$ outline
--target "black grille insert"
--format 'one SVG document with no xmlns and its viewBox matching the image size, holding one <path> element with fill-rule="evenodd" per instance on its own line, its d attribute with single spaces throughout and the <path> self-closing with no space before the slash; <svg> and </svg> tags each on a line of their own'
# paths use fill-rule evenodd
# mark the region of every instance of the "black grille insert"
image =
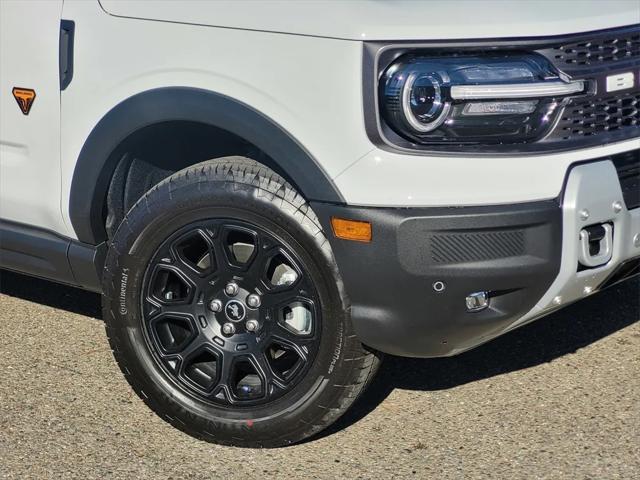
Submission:
<svg viewBox="0 0 640 480">
<path fill-rule="evenodd" d="M 565 108 L 558 123 L 549 138 L 555 140 L 569 140 L 598 135 L 603 133 L 628 131 L 632 133 L 634 128 L 640 130 L 640 92 L 630 92 L 625 94 L 619 94 L 596 98 L 583 97 L 571 100 Z"/>
<path fill-rule="evenodd" d="M 569 65 L 591 66 L 591 65 L 628 60 L 634 57 L 640 56 L 640 32 L 636 32 L 614 35 L 589 41 L 584 41 L 559 45 L 552 49 L 553 57 L 557 64 L 562 63 Z"/>
<path fill-rule="evenodd" d="M 637 62 L 640 58 L 640 24 L 616 29 L 582 34 L 576 38 L 570 38 L 558 43 L 552 43 L 537 50 L 555 64 L 557 68 L 573 75 L 582 73 L 624 68 Z"/>
<path fill-rule="evenodd" d="M 628 210 L 640 207 L 640 150 L 636 150 L 614 155 L 611 159 L 615 166 L 617 171 L 625 203 Z"/>
</svg>

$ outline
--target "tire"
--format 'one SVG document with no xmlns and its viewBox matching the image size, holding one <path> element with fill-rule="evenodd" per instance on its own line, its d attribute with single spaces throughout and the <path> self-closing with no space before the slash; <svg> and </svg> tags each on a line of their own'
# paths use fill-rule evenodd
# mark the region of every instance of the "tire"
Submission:
<svg viewBox="0 0 640 480">
<path fill-rule="evenodd" d="M 103 277 L 103 313 L 107 333 L 116 361 L 135 392 L 159 416 L 186 433 L 214 443 L 248 447 L 275 447 L 296 443 L 323 430 L 341 416 L 363 390 L 379 366 L 379 355 L 366 349 L 355 336 L 348 313 L 348 302 L 329 244 L 311 207 L 284 179 L 260 163 L 241 157 L 230 157 L 203 162 L 176 173 L 149 190 L 130 210 L 111 241 Z"/>
</svg>

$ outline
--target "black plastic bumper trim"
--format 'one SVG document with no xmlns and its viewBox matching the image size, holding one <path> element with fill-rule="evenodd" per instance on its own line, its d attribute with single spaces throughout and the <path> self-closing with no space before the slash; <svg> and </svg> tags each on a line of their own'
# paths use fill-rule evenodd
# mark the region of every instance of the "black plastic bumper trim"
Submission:
<svg viewBox="0 0 640 480">
<path fill-rule="evenodd" d="M 611 160 L 616 168 L 624 201 L 628 210 L 634 209 L 640 207 L 640 149 L 634 150 L 611 156 Z"/>
<path fill-rule="evenodd" d="M 508 206 L 425 208 L 369 208 L 347 207 L 318 203 L 311 204 L 326 231 L 331 231 L 329 223 L 331 216 L 372 222 L 373 239 L 370 245 L 330 238 L 331 245 L 351 303 L 351 314 L 355 329 L 362 342 L 376 349 L 396 355 L 416 357 L 448 356 L 470 348 L 501 332 L 532 308 L 537 300 L 546 292 L 559 272 L 562 246 L 562 220 L 560 204 L 556 199 Z M 465 299 L 468 294 L 486 290 L 490 296 L 490 307 L 481 312 L 467 313 Z"/>
<path fill-rule="evenodd" d="M 620 264 L 598 288 L 599 291 L 613 286 L 619 283 L 640 275 L 640 257 L 635 257 Z"/>
</svg>

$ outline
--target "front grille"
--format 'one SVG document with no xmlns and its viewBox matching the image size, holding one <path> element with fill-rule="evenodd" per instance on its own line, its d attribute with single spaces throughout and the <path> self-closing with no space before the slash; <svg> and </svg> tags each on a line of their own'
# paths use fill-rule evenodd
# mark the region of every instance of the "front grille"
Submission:
<svg viewBox="0 0 640 480">
<path fill-rule="evenodd" d="M 619 29 L 584 34 L 575 39 L 549 45 L 536 50 L 548 58 L 557 68 L 568 73 L 589 72 L 624 68 L 637 62 L 640 57 L 640 28 L 636 25 Z"/>
<path fill-rule="evenodd" d="M 640 150 L 636 150 L 614 155 L 611 159 L 616 168 L 623 196 L 626 206 L 629 210 L 640 207 Z"/>
<path fill-rule="evenodd" d="M 554 60 L 558 63 L 563 63 L 566 65 L 571 65 L 590 66 L 599 64 L 616 62 L 640 56 L 640 32 L 629 32 L 625 34 L 614 35 L 589 41 L 585 41 L 560 45 L 551 49 Z"/>
<path fill-rule="evenodd" d="M 600 90 L 600 95 L 589 94 L 568 99 L 553 130 L 539 143 L 548 145 L 587 146 L 622 140 L 640 135 L 640 91 L 636 89 L 604 94 L 605 76 L 617 72 L 636 72 L 640 62 L 640 24 L 617 29 L 581 34 L 579 37 L 548 45 L 535 50 L 549 59 L 559 69 L 573 79 L 585 79 Z"/>
<path fill-rule="evenodd" d="M 635 128 L 635 134 L 640 126 L 640 92 L 624 93 L 595 98 L 583 97 L 570 100 L 564 110 L 558 123 L 550 136 L 553 140 L 570 140 L 599 135 L 608 132 L 623 132 L 628 131 L 632 136 Z"/>
</svg>

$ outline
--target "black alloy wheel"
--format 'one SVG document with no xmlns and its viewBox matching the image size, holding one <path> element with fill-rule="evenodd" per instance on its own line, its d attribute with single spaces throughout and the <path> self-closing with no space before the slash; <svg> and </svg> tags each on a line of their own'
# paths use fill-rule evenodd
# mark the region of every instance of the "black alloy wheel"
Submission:
<svg viewBox="0 0 640 480">
<path fill-rule="evenodd" d="M 149 265 L 143 283 L 142 311 L 149 344 L 157 359 L 182 389 L 207 401 L 224 406 L 243 407 L 270 402 L 290 391 L 307 371 L 317 352 L 321 320 L 318 297 L 314 286 L 300 259 L 284 241 L 265 229 L 249 223 L 230 219 L 208 219 L 185 226 L 166 240 L 156 252 Z"/>
</svg>

